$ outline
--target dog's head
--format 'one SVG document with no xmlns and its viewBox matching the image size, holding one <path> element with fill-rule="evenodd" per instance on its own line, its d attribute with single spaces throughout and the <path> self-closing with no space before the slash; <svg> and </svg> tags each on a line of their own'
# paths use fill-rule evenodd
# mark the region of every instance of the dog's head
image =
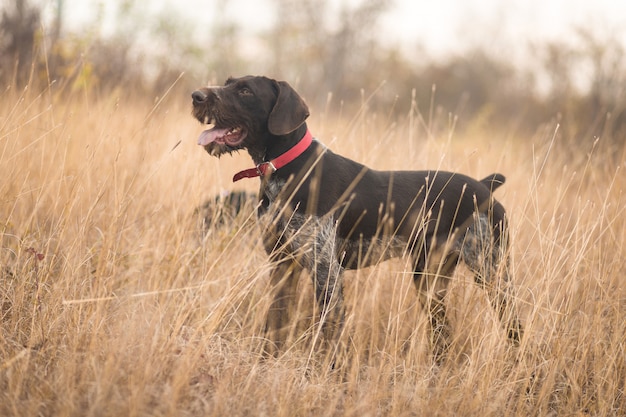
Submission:
<svg viewBox="0 0 626 417">
<path fill-rule="evenodd" d="M 192 93 L 193 114 L 200 122 L 210 126 L 198 137 L 198 144 L 204 147 L 209 154 L 216 156 L 242 149 L 258 152 L 264 152 L 268 141 L 277 136 L 284 136 L 294 131 L 304 123 L 309 114 L 308 108 L 304 101 L 288 83 L 258 76 L 248 76 L 239 78 L 229 78 L 223 86 L 198 89 Z"/>
</svg>

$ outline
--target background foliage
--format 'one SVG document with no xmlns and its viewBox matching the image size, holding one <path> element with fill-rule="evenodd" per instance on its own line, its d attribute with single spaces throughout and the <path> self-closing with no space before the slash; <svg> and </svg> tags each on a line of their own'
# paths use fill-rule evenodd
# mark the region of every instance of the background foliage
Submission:
<svg viewBox="0 0 626 417">
<path fill-rule="evenodd" d="M 58 0 L 54 15 L 44 22 L 40 4 L 30 0 L 17 0 L 4 6 L 0 26 L 0 82 L 6 86 L 14 83 L 23 86 L 34 79 L 45 84 L 55 82 L 55 91 L 64 92 L 87 88 L 105 90 L 121 88 L 141 94 L 160 95 L 184 73 L 177 86 L 188 91 L 201 84 L 220 83 L 229 75 L 266 74 L 294 83 L 311 105 L 321 109 L 327 107 L 330 93 L 336 103 L 362 103 L 368 97 L 368 106 L 405 115 L 417 107 L 423 110 L 434 108 L 441 118 L 457 117 L 457 129 L 471 128 L 474 123 L 532 134 L 545 123 L 561 125 L 560 133 L 570 140 L 590 142 L 596 137 L 618 141 L 624 140 L 626 122 L 624 94 L 626 87 L 626 48 L 611 33 L 573 28 L 569 39 L 539 44 L 499 45 L 493 40 L 480 44 L 470 44 L 463 52 L 439 58 L 430 57 L 418 46 L 403 48 L 382 42 L 378 23 L 391 4 L 388 0 L 365 0 L 331 15 L 328 0 L 272 0 L 277 16 L 274 26 L 252 37 L 226 15 L 224 2 L 217 2 L 206 27 L 199 31 L 175 11 L 167 9 L 159 14 L 146 14 L 142 3 L 130 0 L 120 2 L 114 30 L 105 35 L 97 18 L 85 32 L 76 33 L 64 30 L 63 0 Z M 525 49 L 526 65 L 513 62 L 513 50 Z"/>
</svg>

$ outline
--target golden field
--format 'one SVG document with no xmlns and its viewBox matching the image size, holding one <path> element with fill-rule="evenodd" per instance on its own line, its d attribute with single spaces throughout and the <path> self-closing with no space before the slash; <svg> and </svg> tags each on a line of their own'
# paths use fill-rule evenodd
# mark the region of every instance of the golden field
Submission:
<svg viewBox="0 0 626 417">
<path fill-rule="evenodd" d="M 455 333 L 450 353 L 443 363 L 435 362 L 429 348 L 426 316 L 420 309 L 406 261 L 398 260 L 346 274 L 348 316 L 346 365 L 339 370 L 303 336 L 274 358 L 263 354 L 263 320 L 270 301 L 266 295 L 270 265 L 262 248 L 251 209 L 224 225 L 212 224 L 205 232 L 194 209 L 225 189 L 257 190 L 257 180 L 230 183 L 231 174 L 251 165 L 246 153 L 214 160 L 194 143 L 202 128 L 191 116 L 188 92 L 175 90 L 153 101 L 132 99 L 122 90 L 102 95 L 86 91 L 61 97 L 48 89 L 6 90 L 0 96 L 0 416 L 429 416 L 626 415 L 626 244 L 626 145 L 593 138 L 575 144 L 562 137 L 556 124 L 530 137 L 496 134 L 478 124 L 464 133 L 456 133 L 448 119 L 415 112 L 400 118 L 369 112 L 365 106 L 358 112 L 312 109 L 309 127 L 316 136 L 335 151 L 379 169 L 438 169 L 458 171 L 480 178 L 495 171 L 505 174 L 508 182 L 495 194 L 508 210 L 511 221 L 511 254 L 515 301 L 526 330 L 520 347 L 509 346 L 503 331 L 484 294 L 462 269 L 454 276 L 447 302 Z M 312 289 L 303 275 L 299 302 L 304 312 L 311 307 Z"/>
</svg>

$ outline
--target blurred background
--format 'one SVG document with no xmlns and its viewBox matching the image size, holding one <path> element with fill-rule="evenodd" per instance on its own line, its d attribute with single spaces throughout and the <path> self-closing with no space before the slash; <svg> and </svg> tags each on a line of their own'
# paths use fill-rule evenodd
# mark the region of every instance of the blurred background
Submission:
<svg viewBox="0 0 626 417">
<path fill-rule="evenodd" d="M 90 94 L 107 94 L 116 90 L 153 99 L 173 88 L 188 92 L 201 85 L 221 83 L 230 75 L 261 74 L 290 81 L 317 112 L 336 106 L 344 108 L 367 106 L 373 111 L 404 117 L 415 111 L 457 118 L 456 130 L 473 128 L 503 130 L 516 136 L 532 134 L 546 126 L 560 125 L 558 133 L 569 140 L 591 142 L 599 137 L 622 144 L 626 133 L 626 5 L 620 1 L 548 0 L 454 0 L 426 1 L 404 0 L 165 0 L 145 2 L 134 0 L 11 0 L 0 6 L 0 81 L 3 91 L 10 86 L 21 88 L 32 84 L 50 88 L 59 95 L 88 90 Z"/>
</svg>

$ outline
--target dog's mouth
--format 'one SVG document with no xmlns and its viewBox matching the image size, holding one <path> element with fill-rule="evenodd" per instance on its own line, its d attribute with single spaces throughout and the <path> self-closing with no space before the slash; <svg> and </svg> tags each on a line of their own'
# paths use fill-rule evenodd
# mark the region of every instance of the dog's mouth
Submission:
<svg viewBox="0 0 626 417">
<path fill-rule="evenodd" d="M 235 147 L 241 145 L 247 134 L 245 130 L 241 127 L 225 128 L 212 127 L 202 132 L 198 139 L 198 145 L 206 146 L 212 143 L 227 145 L 231 147 Z"/>
<path fill-rule="evenodd" d="M 218 156 L 224 153 L 231 152 L 241 149 L 243 141 L 247 136 L 247 131 L 242 127 L 218 127 L 213 119 L 208 124 L 209 128 L 203 131 L 198 138 L 198 145 L 203 146 L 211 155 Z"/>
</svg>

